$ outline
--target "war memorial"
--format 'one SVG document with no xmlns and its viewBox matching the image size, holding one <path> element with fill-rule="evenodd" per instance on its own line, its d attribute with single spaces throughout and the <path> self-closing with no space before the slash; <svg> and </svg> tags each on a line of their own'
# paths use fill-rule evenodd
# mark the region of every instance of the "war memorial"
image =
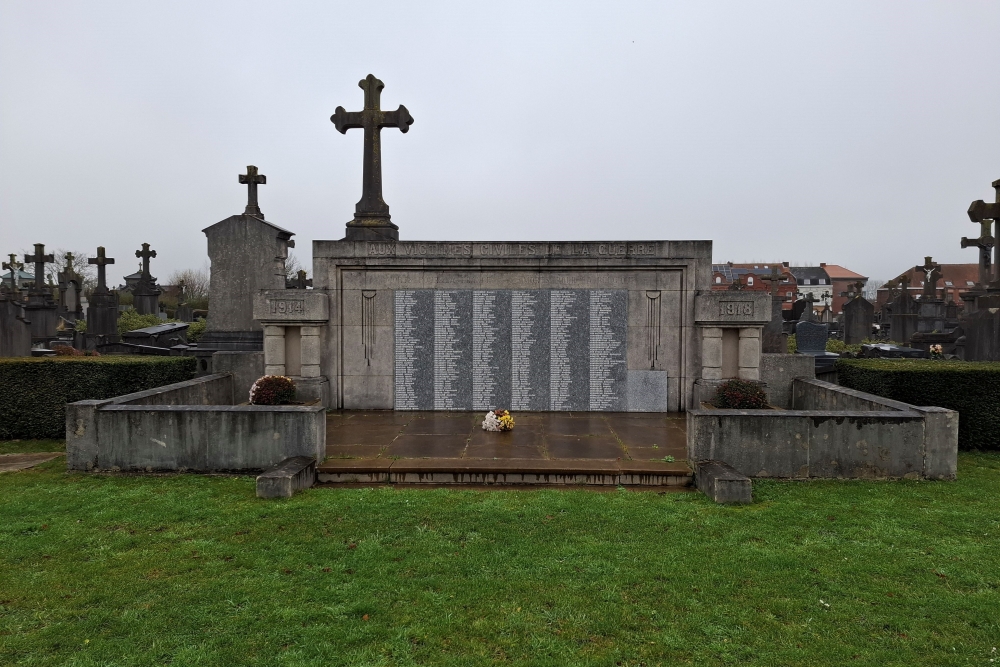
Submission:
<svg viewBox="0 0 1000 667">
<path fill-rule="evenodd" d="M 337 131 L 364 130 L 363 193 L 342 239 L 313 241 L 313 280 L 286 281 L 284 264 L 295 233 L 266 220 L 258 199 L 267 177 L 251 164 L 238 180 L 248 188 L 246 210 L 205 228 L 211 265 L 210 309 L 205 334 L 197 343 L 172 345 L 169 352 L 198 358 L 198 378 L 134 394 L 70 404 L 66 416 L 68 466 L 78 470 L 270 470 L 260 477 L 264 494 L 286 495 L 311 482 L 652 485 L 696 485 L 717 500 L 749 501 L 750 478 L 891 477 L 954 479 L 956 470 L 958 414 L 942 408 L 913 406 L 816 380 L 820 355 L 764 353 L 765 328 L 775 338 L 775 291 L 711 291 L 711 240 L 406 241 L 382 196 L 380 132 L 394 128 L 406 133 L 415 121 L 405 106 L 381 110 L 382 82 L 370 75 L 358 83 L 365 95 L 361 112 L 337 108 L 331 119 Z M 737 378 L 767 388 L 766 409 L 722 409 L 712 404 L 721 383 Z M 262 375 L 290 377 L 296 385 L 297 405 L 247 405 L 249 387 Z M 520 426 L 509 434 L 492 434 L 477 428 L 485 411 L 511 409 Z M 145 277 L 151 252 L 146 245 L 141 254 Z M 142 293 L 157 298 L 152 283 Z"/>
</svg>

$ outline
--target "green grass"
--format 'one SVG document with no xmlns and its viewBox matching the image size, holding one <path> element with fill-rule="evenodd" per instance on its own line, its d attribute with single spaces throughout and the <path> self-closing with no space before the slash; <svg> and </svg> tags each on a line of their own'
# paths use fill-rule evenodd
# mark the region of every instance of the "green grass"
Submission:
<svg viewBox="0 0 1000 667">
<path fill-rule="evenodd" d="M 65 442 L 58 440 L 0 440 L 0 454 L 47 452 L 64 452 L 66 447 Z"/>
<path fill-rule="evenodd" d="M 314 488 L 282 501 L 257 500 L 252 477 L 196 476 L 116 476 L 65 474 L 63 458 L 24 472 L 0 474 L 0 665 L 484 665 L 501 663 L 531 665 L 988 665 L 1000 643 L 999 454 L 961 453 L 958 482 L 757 482 L 751 507 L 716 506 L 697 493 Z"/>
</svg>

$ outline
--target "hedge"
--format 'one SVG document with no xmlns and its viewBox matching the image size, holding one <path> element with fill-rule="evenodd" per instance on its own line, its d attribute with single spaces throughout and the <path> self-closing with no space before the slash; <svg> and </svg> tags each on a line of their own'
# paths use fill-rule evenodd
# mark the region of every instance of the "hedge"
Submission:
<svg viewBox="0 0 1000 667">
<path fill-rule="evenodd" d="M 191 379 L 196 371 L 196 359 L 191 357 L 127 356 L 0 358 L 0 384 L 4 389 L 0 394 L 0 439 L 65 438 L 65 404 L 87 399 L 104 399 Z"/>
<path fill-rule="evenodd" d="M 836 364 L 838 383 L 843 386 L 919 406 L 937 406 L 959 411 L 959 445 L 961 449 L 1000 449 L 1000 363 L 910 359 L 839 359 Z"/>
</svg>

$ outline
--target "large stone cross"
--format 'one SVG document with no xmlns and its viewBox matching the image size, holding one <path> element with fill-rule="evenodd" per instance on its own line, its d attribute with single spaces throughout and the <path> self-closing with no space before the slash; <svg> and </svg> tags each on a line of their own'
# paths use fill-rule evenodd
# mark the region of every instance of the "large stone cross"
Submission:
<svg viewBox="0 0 1000 667">
<path fill-rule="evenodd" d="M 264 218 L 258 204 L 258 199 L 257 184 L 266 184 L 266 176 L 258 173 L 258 167 L 251 165 L 247 165 L 247 174 L 243 175 L 239 175 L 239 183 L 244 184 L 248 186 L 248 202 L 243 215 L 251 215 L 262 218 Z"/>
<path fill-rule="evenodd" d="M 989 219 L 984 219 L 979 221 L 981 228 L 980 238 L 971 239 L 964 237 L 961 238 L 961 248 L 975 247 L 979 249 L 979 282 L 981 286 L 985 286 L 992 280 L 991 253 L 995 240 L 991 233 L 991 226 L 993 221 Z"/>
<path fill-rule="evenodd" d="M 936 283 L 941 277 L 940 266 L 934 263 L 931 256 L 925 257 L 925 264 L 921 266 L 916 266 L 915 270 L 924 272 L 925 277 L 923 291 L 925 298 L 936 298 Z"/>
<path fill-rule="evenodd" d="M 150 243 L 142 243 L 142 251 L 138 250 L 135 252 L 135 256 L 142 259 L 141 273 L 143 279 L 150 279 L 149 262 L 150 258 L 154 258 L 158 255 L 155 250 L 150 250 Z"/>
<path fill-rule="evenodd" d="M 46 255 L 44 251 L 44 244 L 34 244 L 35 251 L 33 255 L 24 254 L 24 261 L 27 263 L 34 263 L 35 267 L 35 271 L 33 291 L 44 293 L 45 289 L 44 276 L 44 264 L 54 262 L 54 255 L 50 254 Z"/>
<path fill-rule="evenodd" d="M 106 282 L 106 264 L 115 264 L 115 259 L 106 257 L 104 247 L 97 247 L 97 258 L 88 258 L 88 264 L 98 265 L 98 281 L 97 290 L 103 291 L 107 291 Z"/>
<path fill-rule="evenodd" d="M 358 84 L 364 91 L 364 110 L 350 113 L 338 105 L 331 119 L 337 130 L 343 134 L 349 129 L 364 128 L 363 179 L 363 194 L 356 206 L 355 218 L 348 226 L 393 226 L 390 221 L 389 208 L 382 198 L 382 178 L 380 140 L 380 130 L 384 127 L 397 127 L 405 134 L 414 120 L 404 105 L 400 105 L 396 111 L 384 111 L 380 109 L 380 96 L 384 83 L 370 74 Z"/>
<path fill-rule="evenodd" d="M 982 200 L 977 200 L 972 203 L 968 210 L 968 215 L 971 221 L 982 223 L 987 220 L 1000 220 L 1000 178 L 991 184 L 995 191 L 995 199 L 994 203 L 987 204 Z M 992 264 L 992 282 L 1000 281 L 1000 245 L 994 242 L 993 246 L 994 250 L 994 260 Z M 985 236 L 989 238 L 988 227 L 985 226 L 981 229 L 986 230 Z M 966 246 L 963 239 L 963 248 Z M 982 260 L 980 269 L 982 270 Z"/>
<path fill-rule="evenodd" d="M 777 297 L 779 292 L 781 282 L 783 281 L 784 277 L 776 265 L 772 265 L 770 274 L 760 277 L 761 280 L 769 283 L 769 290 L 772 297 Z"/>
</svg>

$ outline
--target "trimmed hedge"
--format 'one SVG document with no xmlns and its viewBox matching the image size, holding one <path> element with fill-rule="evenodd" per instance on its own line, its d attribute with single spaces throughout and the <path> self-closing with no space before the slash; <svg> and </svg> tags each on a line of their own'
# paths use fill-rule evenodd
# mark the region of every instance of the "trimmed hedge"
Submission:
<svg viewBox="0 0 1000 667">
<path fill-rule="evenodd" d="M 195 373 L 197 360 L 191 357 L 127 356 L 103 356 L 99 357 L 78 357 L 0 358 L 0 386 L 5 388 L 0 394 L 0 440 L 20 438 L 65 438 L 65 404 L 87 399 L 104 399 L 191 379 Z"/>
<path fill-rule="evenodd" d="M 959 448 L 964 449 L 1000 449 L 1000 363 L 910 359 L 839 359 L 836 364 L 838 383 L 843 386 L 918 406 L 937 406 L 959 411 Z"/>
</svg>

